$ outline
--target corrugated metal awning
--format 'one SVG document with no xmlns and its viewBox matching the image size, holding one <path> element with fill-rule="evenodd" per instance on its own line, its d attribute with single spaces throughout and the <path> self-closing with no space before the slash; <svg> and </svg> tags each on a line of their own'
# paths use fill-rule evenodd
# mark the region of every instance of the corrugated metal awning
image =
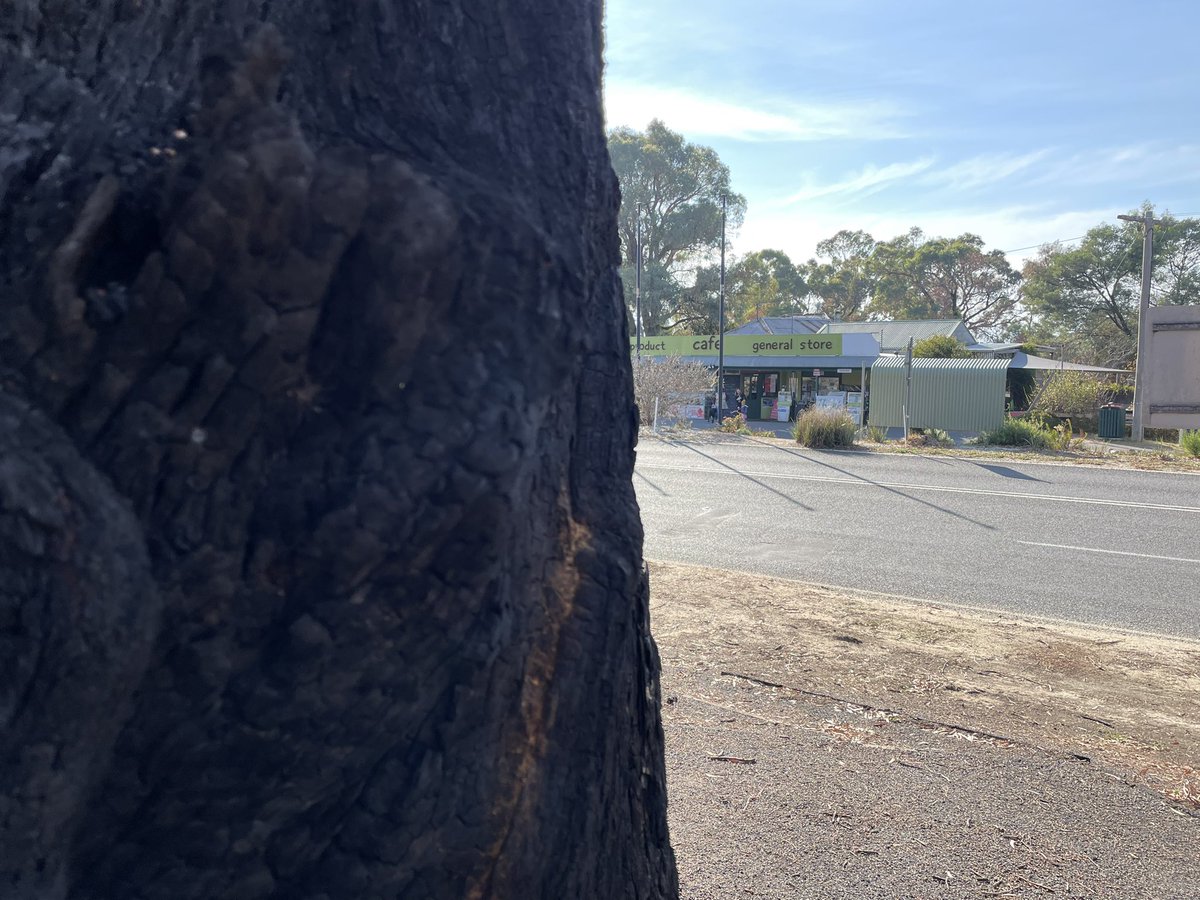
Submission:
<svg viewBox="0 0 1200 900">
<path fill-rule="evenodd" d="M 1004 419 L 1006 377 L 1010 359 L 913 359 L 912 397 L 909 424 L 917 428 L 939 428 L 951 431 L 979 432 L 997 427 Z M 903 427 L 906 398 L 905 358 L 900 356 L 879 357 L 871 369 L 869 423 L 883 427 Z"/>
<path fill-rule="evenodd" d="M 943 359 L 913 358 L 914 372 L 918 370 L 986 370 L 997 369 L 1002 371 L 1010 368 L 1010 359 L 977 358 Z M 905 365 L 905 357 L 897 355 L 880 356 L 876 362 L 874 368 L 898 368 L 903 369 Z"/>
</svg>

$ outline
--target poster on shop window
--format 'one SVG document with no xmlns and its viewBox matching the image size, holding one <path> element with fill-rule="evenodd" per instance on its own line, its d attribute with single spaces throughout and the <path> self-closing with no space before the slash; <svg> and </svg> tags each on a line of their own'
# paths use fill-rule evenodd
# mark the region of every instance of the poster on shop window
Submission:
<svg viewBox="0 0 1200 900">
<path fill-rule="evenodd" d="M 863 421 L 863 396 L 861 392 L 849 392 L 846 396 L 846 411 L 852 421 L 856 425 L 861 425 Z"/>
<path fill-rule="evenodd" d="M 785 422 L 789 421 L 790 413 L 793 400 L 793 395 L 791 391 L 784 390 L 779 392 L 776 408 L 776 420 L 780 422 Z"/>
<path fill-rule="evenodd" d="M 815 404 L 817 408 L 824 409 L 840 409 L 846 407 L 846 392 L 832 392 L 817 396 Z"/>
</svg>

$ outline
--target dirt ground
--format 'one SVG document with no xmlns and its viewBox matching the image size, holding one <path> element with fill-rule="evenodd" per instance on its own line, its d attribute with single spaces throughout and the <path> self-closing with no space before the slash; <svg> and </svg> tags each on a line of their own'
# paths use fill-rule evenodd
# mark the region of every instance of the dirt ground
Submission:
<svg viewBox="0 0 1200 900">
<path fill-rule="evenodd" d="M 672 835 L 685 898 L 773 897 L 1200 897 L 1200 644 L 932 605 L 714 569 L 655 563 L 651 565 L 652 625 L 662 657 Z"/>
</svg>

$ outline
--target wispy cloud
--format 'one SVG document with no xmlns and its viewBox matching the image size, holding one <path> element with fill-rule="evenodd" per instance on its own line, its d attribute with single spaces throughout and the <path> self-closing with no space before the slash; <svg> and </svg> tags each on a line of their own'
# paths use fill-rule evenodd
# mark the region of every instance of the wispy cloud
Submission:
<svg viewBox="0 0 1200 900">
<path fill-rule="evenodd" d="M 848 197 L 862 197 L 877 193 L 895 183 L 900 182 L 927 171 L 935 163 L 931 157 L 908 162 L 893 163 L 882 166 L 868 165 L 856 173 L 840 180 L 824 183 L 811 183 L 783 199 L 780 205 L 790 205 L 821 198 L 837 196 Z"/>
<path fill-rule="evenodd" d="M 1065 183 L 1086 186 L 1120 183 L 1139 188 L 1165 183 L 1200 182 L 1200 144 L 1184 144 L 1168 145 L 1161 142 L 1112 147 L 1098 147 L 1062 156 L 1035 174 L 1029 183 L 1033 185 L 1059 185 Z"/>
<path fill-rule="evenodd" d="M 842 104 L 800 102 L 769 97 L 744 98 L 722 97 L 685 88 L 653 85 L 611 79 L 605 87 L 605 108 L 608 127 L 627 126 L 641 129 L 654 118 L 663 119 L 674 129 L 690 137 L 721 137 L 749 141 L 813 141 L 850 138 L 865 140 L 903 137 L 897 109 L 874 102 L 849 102 Z"/>
<path fill-rule="evenodd" d="M 818 204 L 801 210 L 768 209 L 751 205 L 733 248 L 739 253 L 766 248 L 781 249 L 795 260 L 805 260 L 812 256 L 817 243 L 843 229 L 862 229 L 881 241 L 891 239 L 917 226 L 929 236 L 956 236 L 964 232 L 981 235 L 987 247 L 1006 251 L 1012 265 L 1020 267 L 1025 259 L 1035 256 L 1041 244 L 1079 236 L 1095 225 L 1112 220 L 1113 210 L 1106 207 L 1057 210 L 1035 205 L 1013 205 L 982 209 L 947 206 L 917 210 L 880 209 L 874 212 L 852 211 Z"/>
<path fill-rule="evenodd" d="M 948 163 L 931 156 L 882 164 L 871 164 L 824 181 L 808 179 L 800 187 L 781 197 L 756 200 L 765 209 L 776 209 L 826 198 L 836 198 L 847 205 L 885 191 L 906 195 L 910 201 L 918 193 L 927 200 L 933 197 L 952 198 L 970 194 L 980 198 L 1012 200 L 994 192 L 1011 189 L 1026 193 L 1048 186 L 1090 189 L 1100 185 L 1133 186 L 1137 191 L 1154 185 L 1162 176 L 1178 183 L 1181 165 L 1195 163 L 1193 180 L 1200 181 L 1200 144 L 1169 147 L 1143 145 L 1127 147 L 1097 148 L 1084 152 L 1067 153 L 1048 147 L 1023 152 L 978 154 Z"/>
<path fill-rule="evenodd" d="M 827 182 L 810 181 L 798 190 L 777 201 L 767 201 L 766 205 L 771 208 L 809 202 L 822 198 L 839 197 L 845 200 L 865 198 L 894 187 L 901 188 L 908 182 L 910 188 L 964 191 L 988 187 L 1027 171 L 1047 157 L 1049 150 L 1039 150 L 1021 154 L 981 154 L 947 165 L 939 165 L 936 157 L 928 156 L 909 161 L 894 162 L 882 165 L 868 164 L 857 171 Z"/>
<path fill-rule="evenodd" d="M 922 180 L 928 185 L 961 190 L 971 190 L 990 186 L 1018 175 L 1027 173 L 1052 154 L 1048 148 L 1024 153 L 989 153 L 973 156 L 949 165 L 938 167 Z"/>
</svg>

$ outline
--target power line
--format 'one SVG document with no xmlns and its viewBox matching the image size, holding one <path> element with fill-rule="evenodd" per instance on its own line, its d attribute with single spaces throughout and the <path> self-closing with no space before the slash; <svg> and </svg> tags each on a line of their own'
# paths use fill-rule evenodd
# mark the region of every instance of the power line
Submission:
<svg viewBox="0 0 1200 900">
<path fill-rule="evenodd" d="M 1084 239 L 1086 235 L 1063 239 L 1056 239 L 1049 241 L 1044 241 L 1037 244 L 1001 251 L 1005 255 L 1012 253 L 1030 249 L 1036 249 L 1050 244 L 1067 243 Z"/>
<path fill-rule="evenodd" d="M 1001 251 L 1004 254 L 1012 253 L 1030 249 L 1036 249 L 1049 244 L 1064 243 L 1068 243 L 1086 238 L 1086 235 L 1075 237 L 1042 242 L 1037 244 Z M 1172 213 L 1164 213 L 1169 219 L 1175 221 L 1200 218 L 1200 213 L 1194 214 L 1183 215 Z M 1137 221 L 1141 221 L 1140 216 Z"/>
</svg>

